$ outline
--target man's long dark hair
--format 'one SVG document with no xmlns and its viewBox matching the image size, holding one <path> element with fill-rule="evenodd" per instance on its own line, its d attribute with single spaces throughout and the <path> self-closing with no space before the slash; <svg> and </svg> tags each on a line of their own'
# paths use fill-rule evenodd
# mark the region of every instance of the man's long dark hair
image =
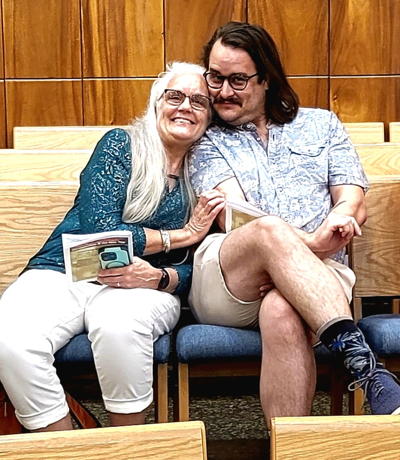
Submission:
<svg viewBox="0 0 400 460">
<path fill-rule="evenodd" d="M 265 111 L 267 118 L 273 122 L 280 125 L 291 121 L 296 117 L 299 105 L 299 100 L 297 95 L 290 85 L 284 72 L 276 46 L 272 38 L 262 27 L 242 22 L 230 22 L 225 25 L 217 29 L 211 39 L 205 46 L 203 50 L 203 62 L 205 67 L 209 70 L 209 59 L 212 48 L 216 41 L 220 40 L 223 45 L 242 49 L 248 53 L 255 64 L 258 74 L 258 82 L 267 81 L 269 88 L 267 93 Z"/>
</svg>

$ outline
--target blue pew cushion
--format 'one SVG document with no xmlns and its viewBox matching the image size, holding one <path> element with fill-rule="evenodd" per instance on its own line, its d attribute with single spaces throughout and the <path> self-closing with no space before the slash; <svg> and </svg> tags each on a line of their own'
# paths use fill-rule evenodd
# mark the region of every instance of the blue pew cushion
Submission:
<svg viewBox="0 0 400 460">
<path fill-rule="evenodd" d="M 60 348 L 55 355 L 56 363 L 88 363 L 93 362 L 93 355 L 91 347 L 91 343 L 88 338 L 86 332 L 73 337 L 63 348 Z M 154 344 L 154 362 L 158 364 L 167 363 L 169 358 L 171 345 L 171 334 L 165 334 L 158 339 Z"/>
<path fill-rule="evenodd" d="M 380 314 L 378 315 L 372 315 L 361 319 L 358 323 L 358 325 L 365 336 L 367 342 L 375 353 L 380 356 L 386 356 L 400 354 L 400 314 Z"/>
<path fill-rule="evenodd" d="M 227 359 L 255 359 L 260 358 L 262 349 L 260 332 L 256 330 L 243 329 L 220 326 L 200 324 L 192 324 L 181 328 L 178 332 L 176 339 L 176 350 L 178 361 L 185 363 L 198 360 Z M 316 355 L 319 362 L 323 361 L 332 361 L 333 356 L 324 345 L 319 345 L 316 349 Z"/>
</svg>

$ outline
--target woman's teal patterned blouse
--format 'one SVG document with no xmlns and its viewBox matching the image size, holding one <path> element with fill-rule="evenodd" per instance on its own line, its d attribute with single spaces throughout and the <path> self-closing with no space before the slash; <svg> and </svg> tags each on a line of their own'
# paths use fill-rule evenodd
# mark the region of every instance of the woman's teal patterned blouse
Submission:
<svg viewBox="0 0 400 460">
<path fill-rule="evenodd" d="M 134 244 L 134 254 L 146 260 L 157 268 L 171 266 L 178 272 L 179 280 L 175 293 L 180 294 L 188 290 L 192 271 L 191 261 L 184 261 L 187 250 L 172 250 L 167 254 L 163 253 L 142 256 L 147 242 L 144 228 L 172 230 L 182 228 L 186 222 L 188 206 L 188 201 L 184 185 L 178 180 L 175 187 L 169 192 L 166 186 L 164 195 L 158 208 L 152 216 L 139 224 L 126 223 L 122 221 L 122 214 L 126 198 L 126 193 L 131 174 L 131 164 L 132 156 L 130 135 L 122 129 L 113 129 L 104 135 L 97 145 L 88 163 L 82 172 L 80 178 L 80 186 L 72 208 L 68 212 L 62 221 L 54 230 L 42 248 L 28 263 L 26 269 L 51 269 L 65 273 L 61 234 L 66 233 L 82 234 L 116 230 L 128 230 L 132 232 Z"/>
</svg>

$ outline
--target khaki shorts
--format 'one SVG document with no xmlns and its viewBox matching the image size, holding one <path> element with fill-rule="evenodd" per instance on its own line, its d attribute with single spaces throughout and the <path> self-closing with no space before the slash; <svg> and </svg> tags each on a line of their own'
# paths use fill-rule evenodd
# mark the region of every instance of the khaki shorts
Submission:
<svg viewBox="0 0 400 460">
<path fill-rule="evenodd" d="M 194 259 L 192 287 L 189 296 L 189 303 L 196 318 L 200 323 L 239 327 L 257 326 L 261 298 L 251 302 L 242 301 L 231 294 L 226 286 L 219 262 L 219 251 L 226 234 L 217 233 L 208 235 L 196 251 Z M 347 266 L 328 258 L 323 261 L 339 281 L 348 300 L 350 303 L 352 296 L 352 291 L 355 281 L 354 272 Z"/>
</svg>

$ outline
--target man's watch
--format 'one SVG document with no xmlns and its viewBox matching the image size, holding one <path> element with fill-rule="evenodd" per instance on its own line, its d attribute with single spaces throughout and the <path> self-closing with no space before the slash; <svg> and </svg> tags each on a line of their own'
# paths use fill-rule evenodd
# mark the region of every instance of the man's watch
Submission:
<svg viewBox="0 0 400 460">
<path fill-rule="evenodd" d="M 157 289 L 160 290 L 166 289 L 170 282 L 170 276 L 168 272 L 165 268 L 161 268 L 162 274 L 161 273 L 161 278 L 158 285 Z"/>
</svg>

